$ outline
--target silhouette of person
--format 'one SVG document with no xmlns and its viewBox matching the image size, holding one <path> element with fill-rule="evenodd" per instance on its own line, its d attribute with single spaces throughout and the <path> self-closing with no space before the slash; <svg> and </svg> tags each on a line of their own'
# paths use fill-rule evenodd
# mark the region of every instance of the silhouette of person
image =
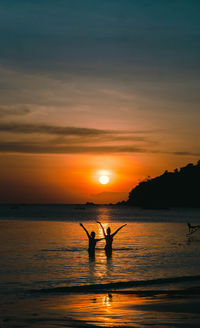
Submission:
<svg viewBox="0 0 200 328">
<path fill-rule="evenodd" d="M 95 247 L 97 242 L 102 240 L 105 238 L 98 238 L 100 239 L 95 238 L 95 233 L 93 230 L 90 235 L 87 230 L 83 225 L 81 222 L 80 225 L 84 230 L 86 233 L 88 237 L 89 244 L 88 248 L 88 252 L 90 257 L 94 257 L 95 255 Z"/>
<path fill-rule="evenodd" d="M 110 227 L 108 227 L 106 233 L 105 230 L 102 224 L 100 223 L 102 222 L 97 221 L 95 222 L 99 223 L 102 229 L 103 233 L 104 236 L 106 241 L 105 250 L 107 257 L 111 257 L 112 253 L 112 248 L 113 238 L 119 231 L 120 230 L 125 226 L 127 225 L 125 224 L 118 228 L 115 232 L 111 234 L 111 230 Z"/>
</svg>

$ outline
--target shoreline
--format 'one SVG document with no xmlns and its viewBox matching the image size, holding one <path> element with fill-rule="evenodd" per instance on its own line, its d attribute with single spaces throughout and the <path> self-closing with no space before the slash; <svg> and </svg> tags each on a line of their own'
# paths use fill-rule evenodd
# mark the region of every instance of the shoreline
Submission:
<svg viewBox="0 0 200 328">
<path fill-rule="evenodd" d="M 114 327 L 144 327 L 150 325 L 154 327 L 177 327 L 198 328 L 200 324 L 199 310 L 200 306 L 200 286 L 196 286 L 185 289 L 177 290 L 150 290 L 130 291 L 126 290 L 88 294 L 83 293 L 81 294 L 56 295 L 37 297 L 33 299 L 23 299 L 3 305 L 1 309 L 1 321 L 0 319 L 1 328 L 30 327 L 40 328 L 61 327 Z"/>
</svg>

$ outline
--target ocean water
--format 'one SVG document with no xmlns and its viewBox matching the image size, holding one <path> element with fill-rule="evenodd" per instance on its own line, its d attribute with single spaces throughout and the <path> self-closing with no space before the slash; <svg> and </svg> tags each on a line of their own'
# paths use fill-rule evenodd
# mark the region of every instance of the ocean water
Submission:
<svg viewBox="0 0 200 328">
<path fill-rule="evenodd" d="M 146 210 L 105 206 L 85 207 L 73 205 L 24 205 L 16 206 L 0 205 L 0 279 L 1 303 L 7 303 L 23 299 L 33 299 L 44 294 L 88 292 L 98 292 L 104 290 L 118 290 L 122 289 L 135 290 L 156 288 L 161 289 L 172 289 L 189 287 L 200 282 L 200 231 L 188 237 L 187 221 L 193 224 L 200 224 L 200 209 Z M 89 232 L 95 231 L 97 239 L 103 237 L 101 228 L 94 220 L 100 220 L 106 229 L 109 225 L 113 233 L 120 225 L 128 223 L 114 238 L 112 257 L 107 258 L 104 249 L 105 242 L 101 241 L 97 244 L 95 258 L 90 258 L 87 251 L 88 239 L 84 230 L 80 227 L 79 222 L 83 223 Z"/>
</svg>

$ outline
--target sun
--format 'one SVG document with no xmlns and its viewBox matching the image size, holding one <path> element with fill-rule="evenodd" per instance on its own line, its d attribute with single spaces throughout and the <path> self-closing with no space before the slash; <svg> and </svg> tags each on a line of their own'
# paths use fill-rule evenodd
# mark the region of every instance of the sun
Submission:
<svg viewBox="0 0 200 328">
<path fill-rule="evenodd" d="M 105 184 L 104 185 L 109 183 L 110 179 L 107 175 L 103 175 L 99 177 L 99 181 L 101 184 Z"/>
</svg>

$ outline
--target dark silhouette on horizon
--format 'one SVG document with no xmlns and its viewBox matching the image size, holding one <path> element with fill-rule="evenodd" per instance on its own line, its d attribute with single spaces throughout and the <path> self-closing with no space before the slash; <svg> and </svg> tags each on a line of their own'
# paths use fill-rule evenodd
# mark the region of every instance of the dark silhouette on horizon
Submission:
<svg viewBox="0 0 200 328">
<path fill-rule="evenodd" d="M 111 235 L 111 230 L 109 226 L 106 231 L 106 233 L 104 228 L 100 221 L 95 221 L 98 223 L 99 223 L 102 229 L 104 237 L 106 241 L 105 250 L 107 257 L 111 257 L 112 255 L 112 249 L 113 237 L 125 226 L 127 225 L 125 224 L 120 227 L 112 234 Z"/>
<path fill-rule="evenodd" d="M 200 206 L 199 188 L 200 184 L 200 160 L 196 165 L 191 163 L 184 167 L 180 168 L 180 170 L 176 169 L 172 172 L 165 171 L 162 175 L 155 178 L 148 178 L 140 183 L 134 188 L 130 191 L 128 201 L 124 201 L 117 204 L 139 207 L 149 209 L 159 209 L 173 207 L 193 207 L 199 208 Z"/>
<path fill-rule="evenodd" d="M 103 240 L 105 238 L 98 238 L 100 239 L 95 238 L 95 233 L 93 230 L 90 235 L 89 233 L 85 227 L 84 227 L 82 223 L 80 223 L 80 225 L 84 230 L 86 233 L 88 237 L 89 244 L 88 248 L 88 252 L 90 257 L 94 257 L 95 255 L 95 251 L 96 243 L 99 241 Z"/>
</svg>

